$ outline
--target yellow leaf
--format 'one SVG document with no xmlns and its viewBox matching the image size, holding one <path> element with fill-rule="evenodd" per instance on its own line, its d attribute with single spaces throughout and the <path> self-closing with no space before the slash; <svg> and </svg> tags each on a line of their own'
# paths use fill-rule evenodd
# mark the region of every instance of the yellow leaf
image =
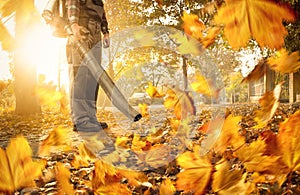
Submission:
<svg viewBox="0 0 300 195">
<path fill-rule="evenodd" d="M 266 150 L 266 144 L 265 142 L 261 140 L 256 140 L 258 141 L 253 142 L 248 146 L 244 145 L 241 149 L 237 150 L 236 153 L 237 157 L 242 161 L 245 167 L 248 172 L 256 172 L 274 174 L 280 174 L 283 167 L 279 162 L 279 156 L 275 156 L 267 155 L 264 154 Z"/>
<path fill-rule="evenodd" d="M 238 170 L 232 169 L 231 164 L 227 161 L 225 161 L 221 163 L 216 165 L 216 172 L 213 173 L 213 178 L 212 187 L 213 191 L 218 193 L 219 194 L 223 194 L 222 191 L 227 189 L 237 184 L 242 178 L 242 170 Z"/>
<path fill-rule="evenodd" d="M 169 89 L 167 92 L 167 97 L 166 97 L 164 102 L 164 106 L 169 109 L 174 109 L 174 112 L 177 119 L 188 119 L 186 118 L 190 115 L 188 114 L 195 115 L 196 110 L 194 104 L 194 103 L 188 92 L 183 91 L 179 89 Z"/>
<path fill-rule="evenodd" d="M 283 155 L 282 154 L 282 159 L 291 172 L 293 171 L 300 170 L 300 111 L 298 110 L 297 112 L 292 115 L 282 123 L 280 124 L 279 131 L 278 135 L 277 135 L 279 147 Z"/>
<path fill-rule="evenodd" d="M 283 83 L 277 84 L 273 91 L 269 91 L 264 94 L 262 98 L 259 99 L 259 101 L 261 108 L 260 110 L 256 111 L 256 116 L 254 119 L 257 123 L 257 125 L 253 127 L 256 128 L 262 128 L 266 126 L 269 120 L 271 120 L 271 119 L 275 113 L 275 112 L 279 105 L 279 100 L 281 89 Z"/>
<path fill-rule="evenodd" d="M 232 115 L 228 115 L 230 116 L 227 116 L 222 127 L 222 130 L 219 136 L 219 137 L 213 147 L 215 151 L 222 153 L 229 147 L 234 147 L 232 148 L 236 149 L 241 146 L 245 143 L 244 138 L 244 137 L 239 134 L 240 127 L 239 124 L 240 120 L 241 122 L 241 117 L 239 116 L 235 117 Z"/>
<path fill-rule="evenodd" d="M 178 46 L 177 45 L 178 52 L 182 55 L 190 54 L 195 55 L 199 55 L 203 52 L 203 48 L 201 44 L 195 39 L 192 38 L 184 35 L 180 33 L 176 33 L 169 36 L 173 39 L 173 40 Z"/>
<path fill-rule="evenodd" d="M 204 24 L 196 15 L 192 14 L 187 14 L 184 10 L 182 18 L 183 22 L 183 28 L 185 33 L 193 37 L 198 40 L 201 40 L 203 36 L 202 35 L 202 30 L 206 29 Z"/>
<path fill-rule="evenodd" d="M 147 143 L 144 141 L 140 139 L 140 135 L 138 134 L 134 134 L 134 137 L 133 137 L 131 149 L 136 152 L 138 151 L 142 151 L 144 147 L 145 147 Z"/>
<path fill-rule="evenodd" d="M 154 98 L 158 98 L 163 97 L 166 95 L 158 91 L 157 87 L 153 86 L 151 82 L 148 83 L 148 84 L 148 88 L 147 86 L 146 91 L 150 97 Z"/>
<path fill-rule="evenodd" d="M 96 160 L 96 156 L 88 149 L 84 143 L 82 143 L 78 146 L 78 150 L 79 154 L 77 155 L 75 155 L 75 157 L 72 161 L 71 163 L 73 167 L 78 169 L 79 168 L 82 166 L 89 166 L 90 163 L 95 161 Z"/>
<path fill-rule="evenodd" d="M 58 193 L 59 195 L 68 194 L 74 194 L 73 186 L 70 182 L 70 177 L 71 173 L 70 172 L 62 163 L 58 163 L 56 166 L 57 170 L 56 171 L 56 179 L 58 183 Z"/>
<path fill-rule="evenodd" d="M 119 173 L 128 180 L 128 183 L 130 186 L 137 187 L 141 185 L 141 183 L 147 182 L 148 181 L 148 177 L 142 172 L 140 172 L 128 170 L 120 169 L 122 170 L 118 170 Z"/>
<path fill-rule="evenodd" d="M 49 155 L 49 153 L 50 153 L 57 150 L 61 150 L 66 151 L 71 150 L 71 142 L 69 136 L 69 134 L 70 130 L 62 127 L 59 127 L 51 131 L 46 139 L 41 142 L 38 153 L 41 156 Z"/>
<path fill-rule="evenodd" d="M 177 162 L 180 167 L 182 167 L 183 171 L 178 174 L 177 175 L 176 185 L 178 190 L 184 190 L 185 192 L 189 192 L 191 191 L 196 195 L 204 194 L 204 192 L 211 179 L 212 171 L 213 171 L 213 167 L 208 156 L 201 156 L 197 153 L 189 152 L 185 152 L 177 158 Z"/>
<path fill-rule="evenodd" d="M 143 43 L 143 46 L 155 46 L 156 44 L 156 42 L 154 40 L 154 34 L 146 30 L 142 29 L 143 30 L 139 30 L 134 32 L 134 36 L 135 40 Z"/>
<path fill-rule="evenodd" d="M 297 71 L 300 67 L 300 56 L 298 51 L 289 54 L 287 50 L 283 49 L 282 49 L 278 51 L 275 56 L 273 56 L 267 59 L 268 65 L 269 63 L 270 68 L 281 73 L 292 73 Z"/>
<path fill-rule="evenodd" d="M 192 82 L 191 85 L 192 89 L 197 92 L 207 96 L 210 96 L 216 98 L 218 97 L 218 94 L 219 90 L 216 90 L 211 81 L 210 80 L 206 80 L 198 71 L 195 75 L 195 82 Z"/>
<path fill-rule="evenodd" d="M 159 189 L 159 194 L 164 195 L 173 195 L 176 191 L 176 189 L 174 185 L 174 181 L 173 183 L 168 177 L 167 179 L 163 181 Z"/>
<path fill-rule="evenodd" d="M 286 5 L 281 5 L 273 1 L 267 0 L 241 0 L 237 1 L 226 1 L 226 5 L 222 6 L 218 11 L 214 18 L 215 22 L 218 24 L 224 24 L 225 28 L 224 33 L 229 43 L 232 47 L 236 49 L 246 46 L 250 38 L 254 38 L 258 42 L 261 47 L 268 47 L 272 49 L 279 49 L 284 43 L 284 38 L 287 34 L 287 30 L 285 28 L 282 23 L 283 20 L 289 21 L 293 21 L 295 19 L 295 15 L 292 10 Z"/>
<path fill-rule="evenodd" d="M 148 105 L 145 103 L 141 104 L 138 104 L 139 109 L 141 114 L 142 114 L 143 117 L 148 117 L 149 116 L 148 109 Z"/>
<path fill-rule="evenodd" d="M 16 190 L 23 187 L 31 187 L 35 186 L 34 178 L 35 179 L 42 175 L 42 170 L 45 165 L 41 162 L 33 162 L 32 157 L 32 152 L 27 140 L 23 137 L 20 136 L 12 140 L 5 151 L 0 148 L 0 192 L 8 192 L 6 193 L 11 194 Z"/>
</svg>

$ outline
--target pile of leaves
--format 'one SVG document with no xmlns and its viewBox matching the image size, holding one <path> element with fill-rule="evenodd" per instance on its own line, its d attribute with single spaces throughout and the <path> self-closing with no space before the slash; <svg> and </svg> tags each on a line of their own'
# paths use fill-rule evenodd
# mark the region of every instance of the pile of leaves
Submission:
<svg viewBox="0 0 300 195">
<path fill-rule="evenodd" d="M 300 119 L 299 104 L 284 104 L 280 105 L 268 123 L 262 128 L 258 127 L 255 115 L 262 110 L 261 105 L 245 104 L 241 105 L 232 105 L 228 107 L 221 133 L 216 142 L 207 153 L 201 153 L 201 143 L 209 132 L 209 125 L 213 125 L 218 121 L 210 120 L 212 110 L 203 110 L 197 114 L 191 124 L 196 130 L 192 141 L 187 143 L 185 151 L 176 158 L 162 166 L 156 166 L 162 154 L 148 152 L 152 155 L 135 162 L 139 165 L 147 164 L 148 169 L 142 170 L 133 170 L 125 167 L 115 166 L 103 158 L 98 158 L 74 132 L 70 132 L 70 127 L 58 127 L 50 130 L 45 139 L 40 142 L 37 154 L 33 154 L 27 141 L 22 135 L 10 140 L 10 144 L 4 149 L 0 150 L 0 164 L 1 168 L 0 191 L 5 194 L 21 193 L 50 194 L 164 194 L 184 194 L 188 193 L 195 194 L 273 194 L 300 193 L 299 178 L 300 159 L 298 154 L 300 145 L 299 135 Z M 142 137 L 135 134 L 116 135 L 114 146 L 121 146 L 137 154 L 142 151 L 154 151 L 159 147 L 163 147 L 163 143 L 175 135 L 176 129 L 175 121 L 177 120 L 175 114 L 173 118 L 168 118 L 157 132 L 146 137 Z M 117 151 L 109 151 L 106 157 L 115 161 L 125 161 L 126 155 L 117 156 Z M 79 141 L 74 144 L 74 138 Z M 51 120 L 43 124 L 49 124 Z M 109 112 L 106 116 L 110 118 Z"/>
</svg>

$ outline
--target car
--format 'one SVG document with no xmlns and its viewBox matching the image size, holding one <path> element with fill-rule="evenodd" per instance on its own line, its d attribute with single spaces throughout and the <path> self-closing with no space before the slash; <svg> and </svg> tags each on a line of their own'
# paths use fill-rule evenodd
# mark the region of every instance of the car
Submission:
<svg viewBox="0 0 300 195">
<path fill-rule="evenodd" d="M 138 93 L 133 93 L 132 96 L 130 96 L 128 100 L 129 104 L 134 105 L 136 105 L 144 103 L 148 105 L 150 105 L 152 102 L 152 98 L 146 93 L 140 92 L 136 92 Z"/>
</svg>

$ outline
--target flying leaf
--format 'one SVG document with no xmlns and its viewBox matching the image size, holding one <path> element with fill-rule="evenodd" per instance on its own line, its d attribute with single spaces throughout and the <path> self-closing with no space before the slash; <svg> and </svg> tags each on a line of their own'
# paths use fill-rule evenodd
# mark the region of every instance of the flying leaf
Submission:
<svg viewBox="0 0 300 195">
<path fill-rule="evenodd" d="M 120 179 L 120 178 L 117 174 L 117 170 L 113 166 L 106 163 L 100 160 L 99 160 L 95 162 L 95 169 L 94 169 L 92 181 L 93 189 L 97 189 L 101 186 L 105 185 L 109 183 L 110 184 L 116 181 L 119 181 Z"/>
<path fill-rule="evenodd" d="M 68 129 L 61 127 L 59 127 L 50 132 L 46 139 L 41 142 L 38 153 L 41 156 L 49 155 L 50 153 L 55 151 L 58 150 L 66 151 L 71 150 L 71 142 L 69 137 L 69 133 L 70 129 Z"/>
<path fill-rule="evenodd" d="M 214 150 L 219 152 L 222 153 L 229 147 L 234 147 L 232 148 L 236 149 L 241 146 L 245 143 L 244 138 L 239 133 L 240 128 L 239 123 L 241 121 L 241 117 L 239 116 L 234 117 L 231 113 L 229 116 L 227 116 L 222 127 L 221 133 L 220 133 L 219 137 L 213 147 Z"/>
<path fill-rule="evenodd" d="M 82 167 L 89 166 L 89 165 L 91 162 L 95 162 L 96 158 L 96 156 L 88 149 L 84 143 L 81 143 L 78 147 L 78 155 L 75 155 L 75 157 L 72 161 L 71 163 L 73 167 L 78 169 L 79 167 L 84 166 Z"/>
<path fill-rule="evenodd" d="M 56 179 L 58 183 L 58 193 L 59 195 L 68 194 L 74 194 L 74 192 L 72 184 L 70 182 L 70 177 L 71 173 L 70 172 L 62 163 L 58 163 L 56 166 L 57 170 L 56 171 Z"/>
<path fill-rule="evenodd" d="M 215 41 L 215 40 L 221 29 L 220 27 L 211 27 L 213 28 L 209 28 L 207 31 L 207 35 L 203 37 L 200 41 L 205 49 L 206 48 L 207 48 L 212 45 Z"/>
<path fill-rule="evenodd" d="M 112 183 L 109 185 L 104 185 L 100 186 L 96 189 L 94 191 L 95 195 L 132 195 L 132 193 L 128 188 L 126 184 L 116 183 Z"/>
<path fill-rule="evenodd" d="M 153 85 L 150 81 L 148 84 L 148 88 L 147 86 L 146 91 L 150 97 L 155 98 L 160 98 L 165 96 L 166 95 L 158 91 L 157 87 L 153 86 Z"/>
<path fill-rule="evenodd" d="M 251 73 L 246 76 L 248 77 L 245 77 L 242 81 L 242 83 L 247 82 L 259 80 L 261 78 L 266 74 L 268 66 L 265 60 L 264 59 L 260 61 L 254 68 L 251 72 Z"/>
<path fill-rule="evenodd" d="M 135 40 L 143 43 L 143 45 L 151 46 L 155 46 L 156 44 L 156 42 L 154 40 L 154 34 L 146 30 L 142 29 L 142 30 L 135 31 L 134 34 Z"/>
<path fill-rule="evenodd" d="M 183 12 L 182 21 L 183 19 L 183 28 L 185 33 L 193 37 L 198 40 L 201 40 L 203 36 L 202 37 L 202 32 L 205 28 L 205 26 L 203 22 L 197 16 L 193 14 L 189 14 L 185 12 Z"/>
<path fill-rule="evenodd" d="M 14 47 L 14 42 L 15 40 L 4 25 L 3 24 L 0 20 L 0 43 L 2 43 L 2 49 L 8 51 L 12 51 Z"/>
<path fill-rule="evenodd" d="M 168 89 L 167 93 L 167 97 L 166 97 L 164 102 L 164 106 L 169 109 L 174 109 L 174 112 L 177 119 L 185 119 L 187 118 L 189 114 L 194 115 L 195 115 L 196 110 L 194 104 L 194 103 L 188 92 L 183 91 L 179 89 Z"/>
<path fill-rule="evenodd" d="M 196 195 L 204 194 L 204 192 L 211 179 L 212 171 L 213 171 L 213 167 L 208 156 L 200 156 L 199 154 L 191 152 L 185 152 L 177 158 L 177 162 L 180 167 L 182 167 L 183 171 L 177 174 L 177 176 L 176 185 L 178 190 L 184 190 L 185 192 L 189 192 L 191 191 Z"/>
<path fill-rule="evenodd" d="M 266 126 L 268 122 L 273 116 L 275 112 L 279 105 L 279 100 L 281 89 L 283 83 L 277 84 L 273 91 L 269 91 L 264 94 L 262 98 L 259 99 L 259 101 L 261 108 L 260 110 L 256 111 L 256 116 L 254 119 L 257 123 L 257 125 L 253 127 L 256 128 L 262 128 Z"/>
<path fill-rule="evenodd" d="M 176 189 L 174 185 L 174 181 L 173 183 L 168 177 L 167 179 L 163 181 L 159 189 L 159 194 L 166 195 L 173 195 L 176 191 Z"/>
<path fill-rule="evenodd" d="M 42 170 L 45 165 L 41 162 L 34 162 L 31 157 L 32 153 L 31 149 L 27 141 L 24 137 L 19 136 L 18 138 L 12 139 L 5 152 L 1 147 L 0 150 L 0 193 L 2 192 L 8 194 L 12 194 L 16 190 L 23 187 L 31 187 L 35 186 L 35 179 L 42 175 Z"/>
<path fill-rule="evenodd" d="M 170 35 L 171 39 L 176 43 L 177 47 L 178 50 L 181 55 L 191 54 L 196 56 L 201 54 L 203 52 L 203 48 L 201 44 L 197 40 L 180 33 L 178 33 Z"/>
<path fill-rule="evenodd" d="M 279 128 L 278 139 L 279 149 L 281 150 L 282 154 L 282 159 L 285 164 L 286 164 L 290 171 L 295 171 L 300 170 L 300 117 L 300 111 L 298 110 L 297 112 L 292 115 L 282 123 L 281 123 Z"/>
<path fill-rule="evenodd" d="M 282 49 L 278 51 L 275 56 L 273 56 L 267 59 L 267 63 L 269 64 L 270 68 L 281 73 L 292 73 L 297 71 L 300 67 L 300 55 L 299 51 L 294 52 L 290 54 L 289 54 L 287 50 L 283 49 Z"/>
<path fill-rule="evenodd" d="M 224 24 L 225 28 L 224 33 L 230 45 L 235 49 L 246 46 L 250 38 L 254 38 L 258 42 L 261 47 L 268 47 L 272 49 L 279 49 L 284 43 L 284 38 L 287 34 L 287 30 L 285 28 L 282 23 L 283 20 L 288 21 L 292 21 L 295 19 L 295 15 L 291 8 L 287 5 L 279 4 L 274 1 L 268 0 L 255 0 L 251 1 L 247 0 L 241 0 L 239 1 L 226 1 L 226 4 L 220 8 L 214 18 L 215 22 L 218 24 Z"/>
<path fill-rule="evenodd" d="M 226 161 L 216 165 L 216 172 L 213 173 L 213 178 L 212 187 L 213 191 L 219 194 L 223 194 L 222 191 L 227 189 L 236 184 L 242 179 L 242 170 L 238 170 L 232 169 L 230 162 Z"/>
<path fill-rule="evenodd" d="M 210 80 L 206 80 L 198 71 L 195 75 L 195 82 L 192 82 L 191 84 L 191 88 L 195 91 L 204 95 L 216 98 L 218 97 L 218 94 L 219 90 L 216 90 L 211 81 Z"/>
<path fill-rule="evenodd" d="M 237 150 L 236 153 L 237 157 L 241 160 L 245 167 L 248 172 L 256 172 L 274 174 L 280 174 L 283 167 L 279 162 L 279 156 L 272 155 L 265 155 L 266 148 L 266 144 L 263 140 L 258 140 L 254 142 L 247 146 L 245 144 L 241 149 Z"/>
</svg>

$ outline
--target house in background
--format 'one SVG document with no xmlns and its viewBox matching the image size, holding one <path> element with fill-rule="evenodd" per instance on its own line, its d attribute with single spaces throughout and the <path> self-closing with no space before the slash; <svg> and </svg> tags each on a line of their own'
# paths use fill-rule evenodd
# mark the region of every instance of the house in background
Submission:
<svg viewBox="0 0 300 195">
<path fill-rule="evenodd" d="M 267 68 L 266 74 L 260 79 L 256 81 L 253 81 L 249 82 L 249 101 L 252 102 L 258 102 L 258 101 L 262 96 L 265 92 L 273 90 L 277 82 L 276 82 L 279 77 L 280 77 L 280 81 L 284 80 L 285 82 L 282 87 L 280 98 L 280 102 L 285 103 L 289 103 L 300 102 L 300 71 L 295 72 L 297 73 L 293 73 L 282 75 L 280 75 L 274 71 L 270 70 L 272 69 Z"/>
</svg>

